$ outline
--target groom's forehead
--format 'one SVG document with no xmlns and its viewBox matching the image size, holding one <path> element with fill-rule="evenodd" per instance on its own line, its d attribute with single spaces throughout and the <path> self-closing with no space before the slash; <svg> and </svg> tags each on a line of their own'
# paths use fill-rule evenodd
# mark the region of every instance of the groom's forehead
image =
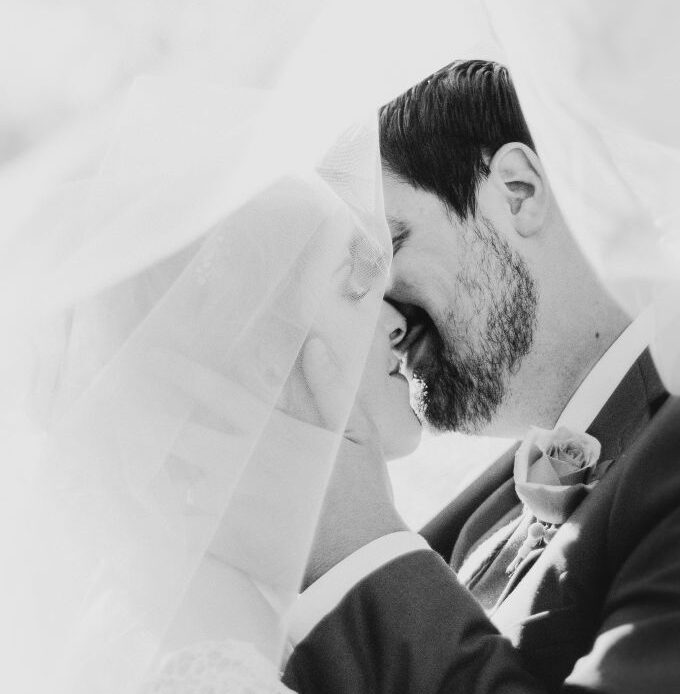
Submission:
<svg viewBox="0 0 680 694">
<path fill-rule="evenodd" d="M 383 171 L 383 196 L 385 213 L 388 219 L 396 222 L 401 221 L 413 229 L 417 229 L 422 218 L 443 215 L 448 216 L 449 212 L 447 203 L 431 188 L 418 185 L 411 182 L 398 175 Z"/>
</svg>

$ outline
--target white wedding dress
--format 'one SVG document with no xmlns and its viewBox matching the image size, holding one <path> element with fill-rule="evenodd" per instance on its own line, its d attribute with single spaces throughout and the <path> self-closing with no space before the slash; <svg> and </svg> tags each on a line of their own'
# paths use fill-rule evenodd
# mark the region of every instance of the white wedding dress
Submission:
<svg viewBox="0 0 680 694">
<path fill-rule="evenodd" d="M 168 655 L 148 686 L 147 694 L 235 694 L 284 694 L 292 691 L 279 682 L 276 668 L 250 644 L 236 641 L 224 641 L 209 643 L 198 643 Z"/>
<path fill-rule="evenodd" d="M 0 454 L 5 461 L 0 522 L 4 552 L 1 604 L 5 629 L 2 691 L 89 694 L 285 692 L 277 677 L 288 652 L 286 614 L 297 595 L 324 495 L 378 316 L 389 264 L 390 241 L 383 210 L 376 107 L 456 57 L 491 57 L 509 62 L 527 118 L 565 216 L 612 291 L 633 311 L 654 300 L 657 312 L 655 355 L 668 385 L 680 391 L 678 190 L 677 91 L 663 88 L 676 64 L 677 42 L 663 36 L 660 19 L 679 12 L 671 2 L 653 2 L 657 10 L 612 2 L 505 0 L 449 2 L 420 4 L 306 3 L 285 47 L 258 43 L 258 22 L 282 22 L 281 14 L 263 5 L 252 28 L 253 71 L 266 74 L 273 88 L 256 89 L 236 78 L 228 86 L 208 87 L 170 77 L 137 80 L 98 175 L 59 189 L 21 230 L 3 230 L 0 263 L 0 320 L 6 334 L 0 349 L 3 389 L 0 395 Z M 311 399 L 300 369 L 301 350 L 312 335 L 330 344 L 345 386 L 337 392 L 339 418 L 326 423 Z M 631 34 L 656 57 L 641 63 L 629 57 Z M 350 279 L 361 287 L 361 298 L 348 303 L 338 287 Z"/>
</svg>

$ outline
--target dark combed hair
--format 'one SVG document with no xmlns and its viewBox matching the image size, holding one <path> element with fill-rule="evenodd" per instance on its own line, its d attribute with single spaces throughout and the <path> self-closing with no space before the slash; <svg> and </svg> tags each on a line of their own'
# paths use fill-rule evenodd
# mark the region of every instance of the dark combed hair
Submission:
<svg viewBox="0 0 680 694">
<path fill-rule="evenodd" d="M 438 71 L 380 109 L 380 147 L 383 166 L 415 187 L 434 193 L 462 220 L 476 213 L 476 195 L 479 184 L 489 174 L 488 161 L 500 147 L 509 142 L 520 142 L 536 150 L 521 110 L 518 99 L 507 69 L 498 63 L 480 60 L 454 61 Z"/>
</svg>

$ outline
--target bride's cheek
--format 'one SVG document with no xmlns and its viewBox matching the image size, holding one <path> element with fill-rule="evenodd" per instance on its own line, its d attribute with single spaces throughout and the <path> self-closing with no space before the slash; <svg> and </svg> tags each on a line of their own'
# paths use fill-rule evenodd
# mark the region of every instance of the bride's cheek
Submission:
<svg viewBox="0 0 680 694">
<path fill-rule="evenodd" d="M 387 377 L 379 352 L 374 341 L 368 353 L 358 393 L 357 399 L 367 416 L 376 424 L 384 415 L 385 409 L 389 407 L 389 395 L 387 387 Z"/>
</svg>

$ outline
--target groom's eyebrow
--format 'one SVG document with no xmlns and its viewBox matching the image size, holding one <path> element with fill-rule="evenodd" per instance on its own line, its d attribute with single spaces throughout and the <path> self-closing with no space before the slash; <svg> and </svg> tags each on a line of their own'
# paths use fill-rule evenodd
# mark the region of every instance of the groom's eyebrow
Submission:
<svg viewBox="0 0 680 694">
<path fill-rule="evenodd" d="M 410 235 L 412 231 L 410 227 L 404 220 L 389 216 L 387 218 L 388 225 L 390 229 L 392 240 L 393 255 L 395 255 L 403 245 Z"/>
</svg>

